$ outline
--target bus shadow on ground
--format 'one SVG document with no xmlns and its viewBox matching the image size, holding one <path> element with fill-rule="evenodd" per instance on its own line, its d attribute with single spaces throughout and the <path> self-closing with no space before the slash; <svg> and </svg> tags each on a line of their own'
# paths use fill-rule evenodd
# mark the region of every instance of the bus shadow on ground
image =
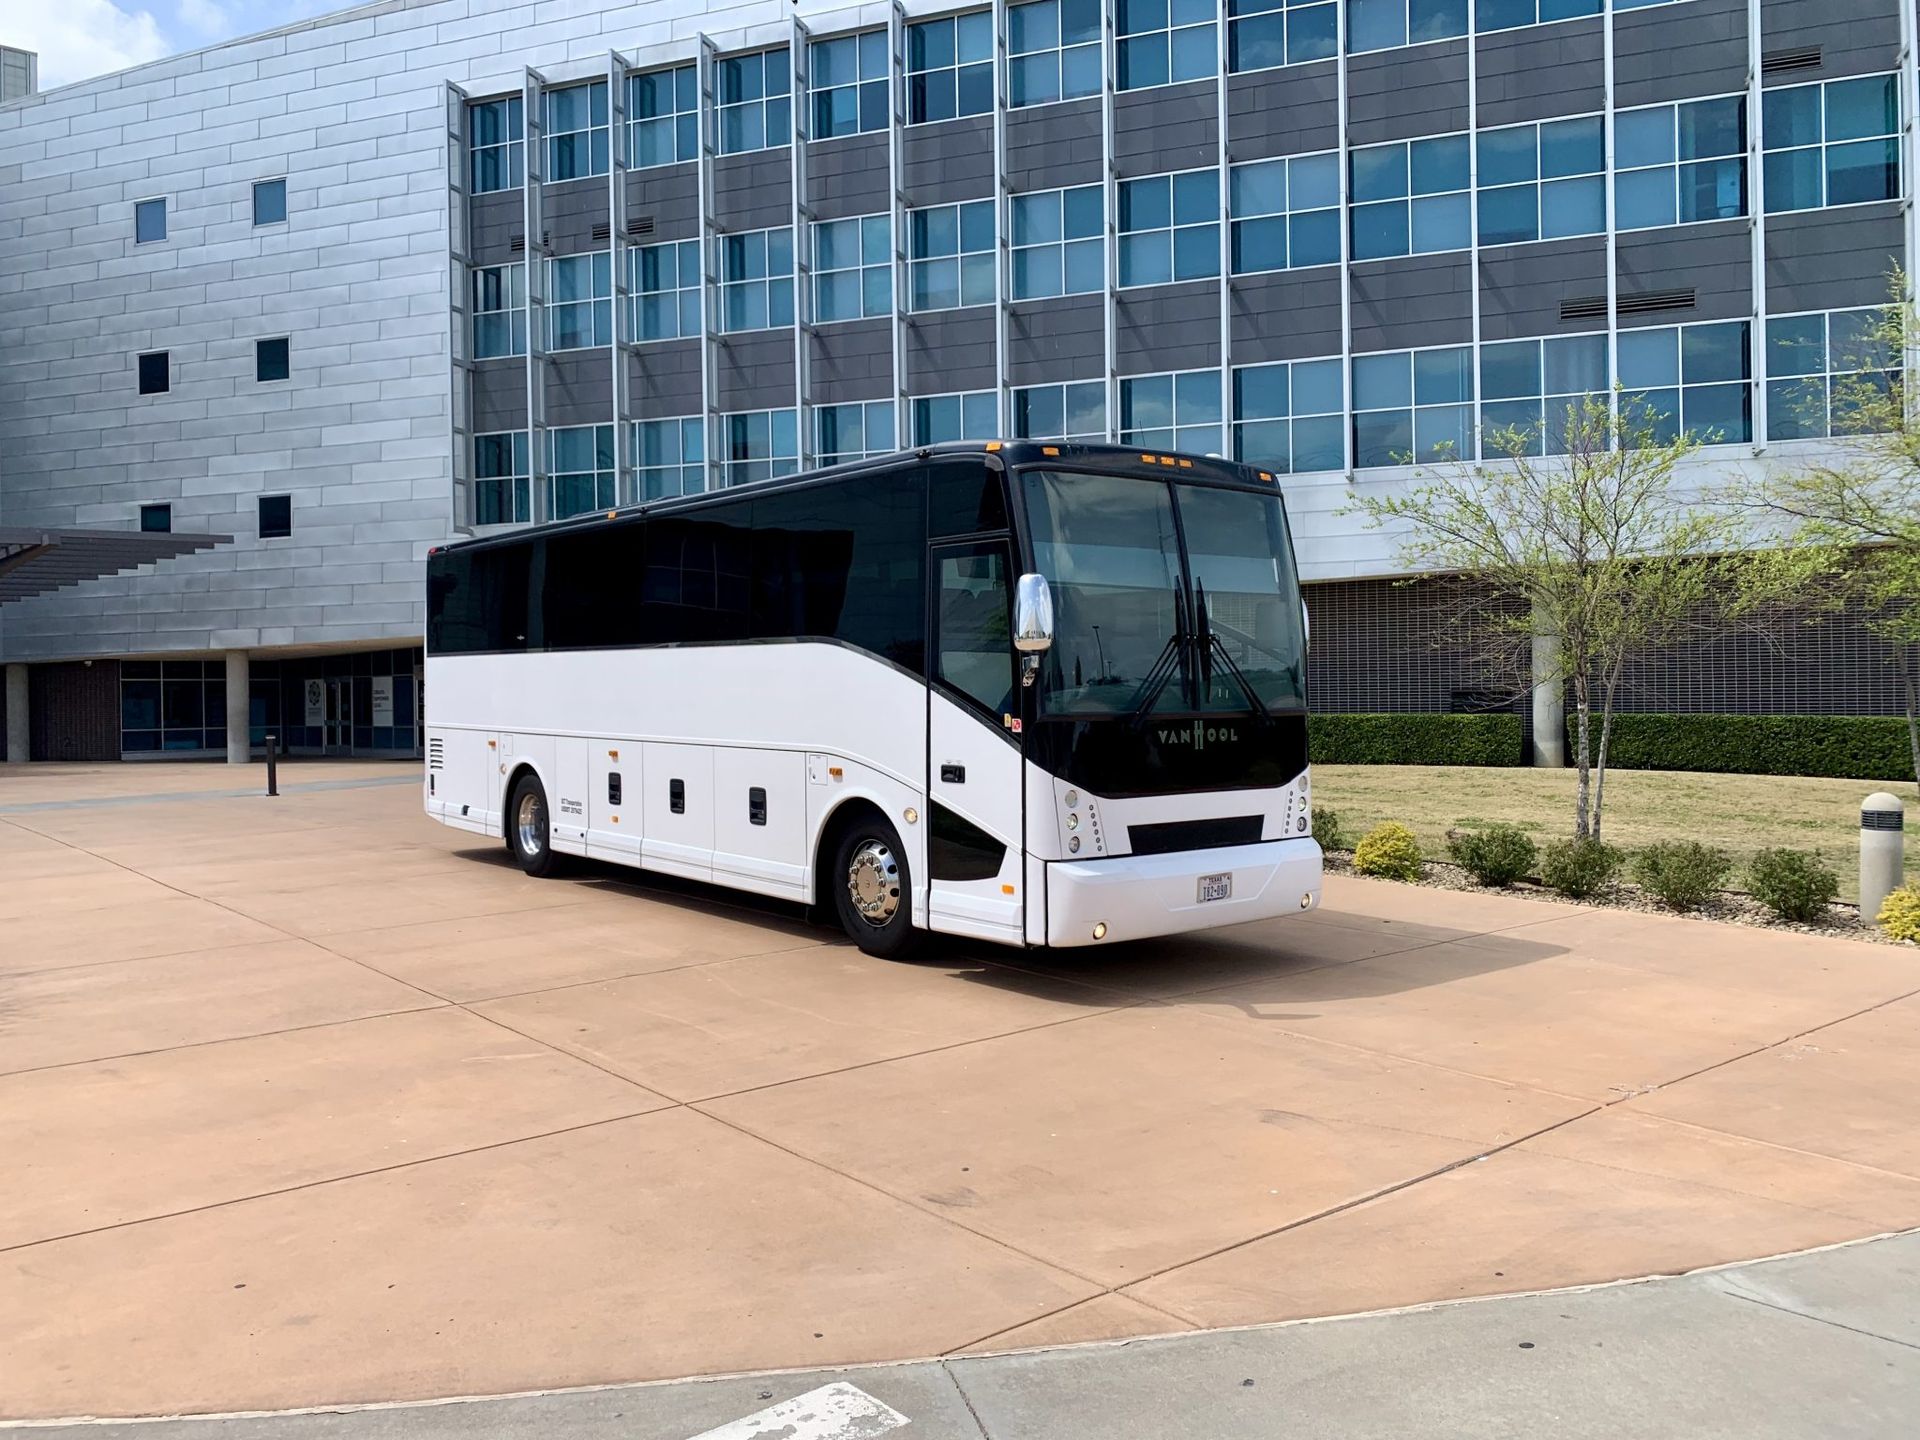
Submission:
<svg viewBox="0 0 1920 1440">
<path fill-rule="evenodd" d="M 1251 1019 L 1278 1022 L 1317 1019 L 1320 1006 L 1406 993 L 1536 963 L 1568 953 L 1566 947 L 1496 933 L 1351 915 L 1337 925 L 1288 917 L 1217 930 L 1083 948 L 1017 950 L 952 936 L 929 936 L 904 963 L 952 970 L 956 979 L 1073 1002 L 1082 990 L 1088 1008 L 1108 1008 L 1120 999 L 1235 1007 Z M 570 858 L 557 882 L 673 907 L 690 914 L 721 912 L 732 920 L 761 924 L 786 936 L 811 936 L 836 947 L 851 945 L 829 913 L 786 901 L 598 861 Z M 455 852 L 477 863 L 516 869 L 502 846 Z"/>
</svg>

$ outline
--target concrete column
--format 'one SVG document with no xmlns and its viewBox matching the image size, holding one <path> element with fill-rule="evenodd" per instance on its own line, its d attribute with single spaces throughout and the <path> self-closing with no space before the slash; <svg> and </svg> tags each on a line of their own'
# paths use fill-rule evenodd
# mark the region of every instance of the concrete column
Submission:
<svg viewBox="0 0 1920 1440">
<path fill-rule="evenodd" d="M 1533 738 L 1532 743 L 1532 764 L 1541 768 L 1563 768 L 1567 762 L 1565 731 L 1565 687 L 1560 658 L 1561 644 L 1557 633 L 1543 623 L 1536 623 L 1531 645 Z"/>
<path fill-rule="evenodd" d="M 249 764 L 251 747 L 250 741 L 249 656 L 245 651 L 228 651 L 225 656 L 226 670 L 226 702 L 227 762 L 233 765 Z"/>
<path fill-rule="evenodd" d="M 29 728 L 28 667 L 23 663 L 10 663 L 5 666 L 6 763 L 26 763 L 29 758 Z"/>
</svg>

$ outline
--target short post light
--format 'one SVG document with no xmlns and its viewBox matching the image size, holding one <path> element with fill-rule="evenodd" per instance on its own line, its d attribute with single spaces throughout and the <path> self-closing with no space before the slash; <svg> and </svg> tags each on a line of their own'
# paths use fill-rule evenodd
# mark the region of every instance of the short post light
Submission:
<svg viewBox="0 0 1920 1440">
<path fill-rule="evenodd" d="M 1873 924 L 1887 896 L 1902 884 L 1904 858 L 1903 803 L 1892 794 L 1877 791 L 1862 800 L 1860 816 L 1860 913 L 1864 923 Z"/>
</svg>

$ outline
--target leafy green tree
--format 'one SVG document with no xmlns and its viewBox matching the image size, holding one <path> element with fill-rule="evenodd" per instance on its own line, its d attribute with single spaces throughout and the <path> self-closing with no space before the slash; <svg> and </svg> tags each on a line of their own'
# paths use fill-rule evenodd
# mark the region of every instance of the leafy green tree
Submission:
<svg viewBox="0 0 1920 1440">
<path fill-rule="evenodd" d="M 1441 458 L 1398 493 L 1355 493 L 1351 508 L 1398 536 L 1400 560 L 1411 569 L 1455 575 L 1476 583 L 1449 588 L 1453 633 L 1504 641 L 1517 652 L 1539 632 L 1557 637 L 1554 662 L 1535 674 L 1535 683 L 1570 686 L 1574 704 L 1575 837 L 1600 838 L 1608 745 L 1620 690 L 1634 659 L 1680 639 L 1730 604 L 1757 604 L 1761 586 L 1730 587 L 1725 571 L 1739 565 L 1737 525 L 1725 508 L 1692 500 L 1676 482 L 1675 471 L 1701 444 L 1633 396 L 1583 396 L 1544 425 L 1492 431 L 1481 439 L 1487 459 L 1478 464 Z"/>
</svg>

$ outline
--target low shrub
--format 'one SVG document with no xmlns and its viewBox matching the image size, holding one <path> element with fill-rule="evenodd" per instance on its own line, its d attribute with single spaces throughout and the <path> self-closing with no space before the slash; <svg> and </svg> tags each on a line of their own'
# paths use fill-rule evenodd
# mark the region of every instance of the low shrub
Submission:
<svg viewBox="0 0 1920 1440">
<path fill-rule="evenodd" d="M 1613 768 L 1899 780 L 1912 779 L 1912 762 L 1904 719 L 1897 717 L 1766 715 L 1628 713 L 1615 714 L 1609 745 L 1608 763 Z"/>
<path fill-rule="evenodd" d="M 1345 851 L 1350 847 L 1345 825 L 1339 814 L 1325 807 L 1316 806 L 1311 809 L 1312 836 L 1324 852 Z"/>
<path fill-rule="evenodd" d="M 1312 715 L 1308 718 L 1310 761 L 1314 764 L 1364 764 L 1514 766 L 1524 763 L 1521 724 L 1518 714 L 1394 713 L 1337 713 Z"/>
<path fill-rule="evenodd" d="M 1489 886 L 1507 886 L 1531 872 L 1538 858 L 1538 848 L 1533 840 L 1516 825 L 1501 823 L 1480 830 L 1454 833 L 1448 837 L 1448 849 L 1453 860 L 1471 873 L 1478 884 Z"/>
<path fill-rule="evenodd" d="M 1396 822 L 1385 822 L 1372 830 L 1360 840 L 1354 851 L 1354 867 L 1360 874 L 1405 881 L 1418 880 L 1422 872 L 1422 853 L 1417 839 L 1408 828 Z"/>
<path fill-rule="evenodd" d="M 1877 920 L 1882 929 L 1893 938 L 1911 943 L 1920 943 L 1920 885 L 1908 884 L 1893 891 L 1888 895 L 1878 913 Z"/>
<path fill-rule="evenodd" d="M 1610 888 L 1619 874 L 1624 858 L 1620 850 L 1599 840 L 1589 838 L 1554 842 L 1546 846 L 1541 855 L 1541 873 L 1543 881 L 1549 888 L 1570 899 L 1582 900 L 1591 898 Z"/>
<path fill-rule="evenodd" d="M 1662 841 L 1646 847 L 1633 856 L 1632 871 L 1637 883 L 1671 909 L 1681 911 L 1697 909 L 1719 890 L 1732 869 L 1732 858 L 1727 852 L 1693 841 Z"/>
<path fill-rule="evenodd" d="M 1781 919 L 1796 922 L 1808 922 L 1820 919 L 1839 892 L 1839 878 L 1818 854 L 1783 848 L 1771 848 L 1758 851 L 1749 862 L 1747 873 L 1748 887 L 1753 896 Z"/>
</svg>

